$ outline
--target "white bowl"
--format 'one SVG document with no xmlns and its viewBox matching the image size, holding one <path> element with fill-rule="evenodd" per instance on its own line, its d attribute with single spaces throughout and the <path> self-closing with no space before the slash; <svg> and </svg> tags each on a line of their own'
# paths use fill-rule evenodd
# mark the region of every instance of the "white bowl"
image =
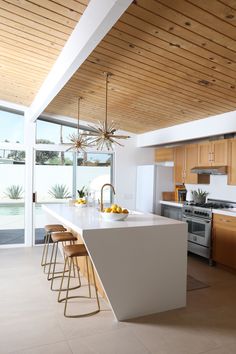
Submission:
<svg viewBox="0 0 236 354">
<path fill-rule="evenodd" d="M 87 207 L 87 204 L 81 204 L 75 203 L 74 205 L 79 208 L 82 208 Z"/>
<path fill-rule="evenodd" d="M 130 214 L 126 213 L 112 213 L 100 212 L 101 215 L 104 220 L 109 221 L 118 221 L 125 220 L 128 216 Z"/>
</svg>

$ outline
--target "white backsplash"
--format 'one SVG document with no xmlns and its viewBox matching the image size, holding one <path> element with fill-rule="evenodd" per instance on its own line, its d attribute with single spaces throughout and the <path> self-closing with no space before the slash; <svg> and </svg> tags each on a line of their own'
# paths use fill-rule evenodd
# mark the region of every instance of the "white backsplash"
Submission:
<svg viewBox="0 0 236 354">
<path fill-rule="evenodd" d="M 187 200 L 191 200 L 191 190 L 195 190 L 199 188 L 209 193 L 208 198 L 215 199 L 225 200 L 229 201 L 236 202 L 236 186 L 233 186 L 227 185 L 227 175 L 221 175 L 219 176 L 215 175 L 211 175 L 210 178 L 210 184 L 205 185 L 199 184 L 194 185 L 192 184 L 187 184 L 185 185 L 187 190 Z"/>
</svg>

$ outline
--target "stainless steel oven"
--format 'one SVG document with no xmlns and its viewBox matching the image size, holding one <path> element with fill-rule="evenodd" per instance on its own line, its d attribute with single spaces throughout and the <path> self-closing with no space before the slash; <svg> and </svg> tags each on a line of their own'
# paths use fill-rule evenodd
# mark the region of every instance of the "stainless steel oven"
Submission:
<svg viewBox="0 0 236 354">
<path fill-rule="evenodd" d="M 211 211 L 206 210 L 202 211 L 202 209 L 188 206 L 183 208 L 183 215 L 182 220 L 188 224 L 188 251 L 197 254 L 206 258 L 210 259 L 211 253 L 211 230 L 212 222 L 211 220 L 212 216 Z"/>
<path fill-rule="evenodd" d="M 236 203 L 222 200 L 208 199 L 206 203 L 200 205 L 198 204 L 187 204 L 183 206 L 182 211 L 182 220 L 188 223 L 188 250 L 191 252 L 199 255 L 209 259 L 209 264 L 212 265 L 211 252 L 212 243 L 211 236 L 212 212 L 215 209 L 227 209 L 236 207 Z"/>
</svg>

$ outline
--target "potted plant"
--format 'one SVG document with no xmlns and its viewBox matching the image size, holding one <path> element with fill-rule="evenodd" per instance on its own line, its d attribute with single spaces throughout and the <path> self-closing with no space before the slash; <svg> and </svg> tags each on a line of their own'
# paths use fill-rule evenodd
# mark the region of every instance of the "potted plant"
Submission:
<svg viewBox="0 0 236 354">
<path fill-rule="evenodd" d="M 83 188 L 77 190 L 79 198 L 78 199 L 76 202 L 78 204 L 86 204 L 87 202 L 87 190 L 85 186 L 81 187 Z"/>
<path fill-rule="evenodd" d="M 200 204 L 204 204 L 206 201 L 206 197 L 207 197 L 209 193 L 198 188 L 199 189 L 191 191 L 192 196 L 194 203 Z"/>
</svg>

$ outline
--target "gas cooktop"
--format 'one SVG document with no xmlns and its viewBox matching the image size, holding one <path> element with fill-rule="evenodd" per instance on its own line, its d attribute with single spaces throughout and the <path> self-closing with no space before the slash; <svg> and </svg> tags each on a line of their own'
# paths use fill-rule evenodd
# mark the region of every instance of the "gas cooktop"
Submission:
<svg viewBox="0 0 236 354">
<path fill-rule="evenodd" d="M 215 209 L 227 209 L 234 208 L 236 207 L 236 203 L 228 201 L 217 200 L 209 199 L 208 200 L 206 203 L 201 203 L 187 202 L 183 205 L 186 206 L 190 206 L 202 208 Z"/>
<path fill-rule="evenodd" d="M 200 204 L 202 203 L 197 203 L 189 202 L 191 203 L 186 203 L 185 205 L 197 207 L 213 209 L 218 209 L 231 208 L 235 207 L 233 205 L 229 205 L 221 203 L 220 204 L 207 202 L 208 203 Z"/>
</svg>

